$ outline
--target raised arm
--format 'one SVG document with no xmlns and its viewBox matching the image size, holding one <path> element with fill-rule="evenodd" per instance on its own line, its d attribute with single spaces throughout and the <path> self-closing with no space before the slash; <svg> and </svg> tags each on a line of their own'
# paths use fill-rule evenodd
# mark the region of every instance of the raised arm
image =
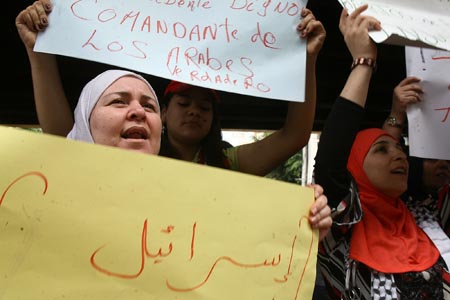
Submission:
<svg viewBox="0 0 450 300">
<path fill-rule="evenodd" d="M 376 46 L 368 34 L 370 29 L 381 30 L 379 21 L 372 17 L 360 14 L 367 9 L 368 5 L 364 5 L 357 8 L 352 14 L 348 15 L 347 10 L 343 9 L 340 19 L 339 27 L 353 59 L 352 69 L 340 96 L 362 107 L 365 107 L 370 81 L 374 68 L 370 64 L 376 62 L 377 54 L 377 50 Z"/>
<path fill-rule="evenodd" d="M 38 0 L 19 13 L 16 19 L 16 27 L 20 37 L 26 49 L 30 64 L 31 70 L 36 110 L 39 122 L 44 132 L 62 136 L 66 136 L 73 126 L 73 115 L 64 91 L 59 72 L 55 55 L 35 52 L 33 50 L 36 40 L 38 32 L 43 31 L 48 25 L 48 20 L 47 15 L 52 11 L 52 5 L 50 0 Z"/>
<path fill-rule="evenodd" d="M 304 147 L 308 142 L 312 130 L 316 105 L 316 75 L 315 70 L 317 57 L 325 39 L 326 35 L 325 29 L 320 21 L 315 20 L 314 16 L 310 10 L 304 8 L 302 12 L 302 20 L 296 28 L 300 33 L 301 38 L 307 38 L 306 84 L 305 98 L 305 102 L 301 103 L 297 102 L 290 102 L 288 105 L 288 111 L 283 127 L 269 136 L 260 141 L 240 146 L 238 152 L 239 169 L 243 172 L 256 175 L 263 176 L 282 163 Z"/>
<path fill-rule="evenodd" d="M 345 41 L 354 61 L 351 71 L 339 98 L 334 105 L 326 122 L 320 138 L 315 163 L 315 182 L 321 185 L 327 193 L 328 202 L 331 207 L 335 207 L 348 193 L 350 185 L 350 176 L 346 167 L 352 144 L 362 122 L 371 77 L 374 69 L 370 64 L 376 61 L 377 55 L 376 46 L 367 33 L 371 29 L 381 29 L 378 21 L 372 17 L 360 15 L 363 11 L 367 9 L 367 5 L 363 5 L 349 15 L 345 9 L 342 12 L 339 26 Z"/>
<path fill-rule="evenodd" d="M 416 103 L 421 101 L 421 94 L 423 94 L 423 91 L 420 85 L 419 86 L 420 79 L 416 77 L 407 77 L 400 82 L 394 89 L 393 93 L 392 104 L 390 113 L 388 117 L 383 124 L 382 129 L 386 131 L 398 139 L 400 139 L 405 125 L 407 120 L 406 109 L 409 104 Z"/>
</svg>

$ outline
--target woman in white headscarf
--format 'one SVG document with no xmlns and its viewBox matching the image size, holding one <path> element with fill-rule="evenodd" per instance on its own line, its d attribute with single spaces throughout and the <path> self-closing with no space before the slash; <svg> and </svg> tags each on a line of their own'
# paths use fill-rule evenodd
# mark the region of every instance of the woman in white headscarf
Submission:
<svg viewBox="0 0 450 300">
<path fill-rule="evenodd" d="M 157 97 L 151 85 L 141 76 L 132 72 L 121 70 L 109 70 L 102 73 L 90 81 L 83 89 L 74 113 L 75 123 L 67 138 L 71 139 L 123 148 L 151 154 L 158 154 L 160 146 L 161 134 L 161 127 L 160 110 Z"/>
</svg>

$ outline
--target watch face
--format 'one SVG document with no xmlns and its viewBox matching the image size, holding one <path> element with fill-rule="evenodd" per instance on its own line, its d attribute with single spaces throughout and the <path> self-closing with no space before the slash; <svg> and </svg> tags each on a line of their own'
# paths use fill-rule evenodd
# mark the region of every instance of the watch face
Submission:
<svg viewBox="0 0 450 300">
<path fill-rule="evenodd" d="M 392 116 L 389 116 L 386 121 L 387 121 L 387 124 L 394 127 L 401 128 L 402 128 L 402 125 L 398 123 L 397 122 L 396 118 Z"/>
<path fill-rule="evenodd" d="M 397 124 L 396 121 L 395 117 L 389 117 L 387 121 L 388 124 L 392 126 L 395 126 Z"/>
</svg>

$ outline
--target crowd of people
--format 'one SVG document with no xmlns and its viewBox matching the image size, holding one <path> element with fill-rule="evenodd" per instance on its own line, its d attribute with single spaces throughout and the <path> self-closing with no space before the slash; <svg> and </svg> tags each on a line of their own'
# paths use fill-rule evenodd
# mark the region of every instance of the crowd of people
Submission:
<svg viewBox="0 0 450 300">
<path fill-rule="evenodd" d="M 353 60 L 348 78 L 329 115 L 322 131 L 315 160 L 314 181 L 315 201 L 311 208 L 310 224 L 319 229 L 320 235 L 318 262 L 325 284 L 327 299 L 450 299 L 450 238 L 450 182 L 450 164 L 448 160 L 414 157 L 409 155 L 404 138 L 407 106 L 422 101 L 421 78 L 407 77 L 394 88 L 390 114 L 380 128 L 368 128 L 361 130 L 371 80 L 377 62 L 377 46 L 368 35 L 370 30 L 382 30 L 382 25 L 376 18 L 364 14 L 368 6 L 362 5 L 350 13 L 343 8 L 338 26 Z M 218 111 L 219 97 L 215 90 L 175 81 L 169 83 L 162 98 L 158 99 L 151 85 L 143 76 L 131 71 L 114 69 L 103 72 L 86 84 L 72 113 L 61 82 L 56 56 L 32 51 L 38 34 L 49 26 L 48 17 L 52 10 L 51 0 L 39 0 L 20 12 L 16 19 L 16 27 L 26 49 L 31 67 L 34 95 L 39 122 L 44 132 L 82 141 L 101 144 L 154 155 L 158 155 L 263 176 L 304 147 L 308 142 L 313 125 L 316 100 L 315 68 L 318 55 L 327 35 L 322 24 L 309 9 L 304 8 L 297 29 L 307 41 L 306 98 L 304 103 L 293 102 L 289 104 L 284 126 L 260 141 L 243 145 L 224 147 Z"/>
</svg>

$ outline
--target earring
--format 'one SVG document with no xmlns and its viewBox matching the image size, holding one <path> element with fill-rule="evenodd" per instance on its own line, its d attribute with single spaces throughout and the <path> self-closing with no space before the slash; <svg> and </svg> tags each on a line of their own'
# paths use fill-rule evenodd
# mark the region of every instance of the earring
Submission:
<svg viewBox="0 0 450 300">
<path fill-rule="evenodd" d="M 163 125 L 162 128 L 162 135 L 164 135 L 166 130 L 165 125 Z"/>
</svg>

